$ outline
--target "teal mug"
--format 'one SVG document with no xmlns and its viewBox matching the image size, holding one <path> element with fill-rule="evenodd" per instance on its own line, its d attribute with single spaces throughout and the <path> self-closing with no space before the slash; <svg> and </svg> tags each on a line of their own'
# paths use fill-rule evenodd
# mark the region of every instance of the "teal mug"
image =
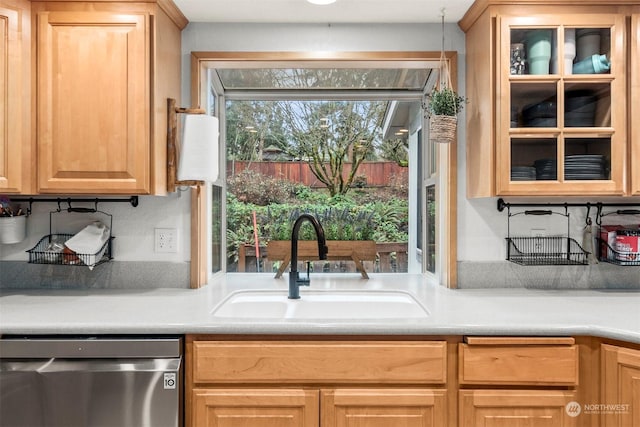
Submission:
<svg viewBox="0 0 640 427">
<path fill-rule="evenodd" d="M 526 40 L 528 50 L 527 55 L 529 66 L 529 74 L 535 74 L 539 75 L 544 74 L 549 74 L 549 68 L 551 56 L 551 48 L 552 30 L 542 29 L 544 30 L 532 30 L 528 32 Z"/>
<path fill-rule="evenodd" d="M 600 74 L 609 72 L 611 66 L 610 62 L 605 55 L 595 54 L 578 62 L 573 65 L 573 74 Z"/>
</svg>

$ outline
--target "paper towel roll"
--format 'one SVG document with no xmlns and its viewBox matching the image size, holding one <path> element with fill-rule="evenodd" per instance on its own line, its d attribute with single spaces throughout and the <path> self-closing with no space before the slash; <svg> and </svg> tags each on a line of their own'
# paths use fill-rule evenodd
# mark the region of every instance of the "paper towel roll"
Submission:
<svg viewBox="0 0 640 427">
<path fill-rule="evenodd" d="M 183 137 L 179 157 L 177 175 L 178 181 L 193 180 L 200 180 L 210 182 L 217 180 L 219 171 L 218 161 L 219 143 L 219 123 L 217 118 L 212 116 L 201 114 L 203 115 L 186 115 L 185 117 Z"/>
</svg>

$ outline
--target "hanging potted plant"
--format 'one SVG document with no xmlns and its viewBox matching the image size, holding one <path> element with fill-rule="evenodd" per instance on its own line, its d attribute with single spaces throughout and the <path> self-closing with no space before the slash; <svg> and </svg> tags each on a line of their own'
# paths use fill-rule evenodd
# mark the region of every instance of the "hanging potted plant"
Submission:
<svg viewBox="0 0 640 427">
<path fill-rule="evenodd" d="M 429 135 L 431 140 L 440 143 L 449 143 L 454 142 L 457 128 L 457 114 L 461 112 L 466 101 L 465 98 L 457 94 L 451 87 L 446 86 L 435 90 L 429 95 L 430 131 Z"/>
<path fill-rule="evenodd" d="M 439 70 L 440 74 L 438 87 L 429 95 L 429 103 L 428 107 L 429 115 L 429 139 L 438 143 L 451 143 L 455 141 L 457 125 L 457 116 L 463 109 L 466 99 L 455 92 L 452 88 L 448 63 L 445 57 L 444 48 L 444 8 L 442 11 L 442 46 Z"/>
</svg>

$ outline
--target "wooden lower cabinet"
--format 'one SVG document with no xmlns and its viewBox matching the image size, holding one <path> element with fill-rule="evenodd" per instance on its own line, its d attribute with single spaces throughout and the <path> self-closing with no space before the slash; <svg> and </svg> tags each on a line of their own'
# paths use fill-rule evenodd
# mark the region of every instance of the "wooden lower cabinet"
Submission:
<svg viewBox="0 0 640 427">
<path fill-rule="evenodd" d="M 574 338 L 566 337 L 551 338 L 541 337 L 518 338 L 506 337 L 468 337 L 465 343 L 459 344 L 459 380 L 461 384 L 531 386 L 574 386 L 578 384 L 579 370 L 578 348 Z"/>
<path fill-rule="evenodd" d="M 447 376 L 447 342 L 440 340 L 376 341 L 326 340 L 274 340 L 270 341 L 197 339 L 188 336 L 186 340 L 186 427 L 304 427 L 311 426 L 336 427 L 444 427 L 456 421 L 449 419 L 448 411 L 455 407 L 446 388 Z"/>
<path fill-rule="evenodd" d="M 439 340 L 295 340 L 219 340 L 188 336 L 185 344 L 186 362 L 186 427 L 431 427 L 640 427 L 640 346 L 587 337 L 451 337 Z"/>
<path fill-rule="evenodd" d="M 442 390 L 416 389 L 336 389 L 332 390 L 321 390 L 321 427 L 435 427 L 447 425 L 446 408 L 446 391 Z"/>
<path fill-rule="evenodd" d="M 317 427 L 319 423 L 319 394 L 318 390 L 293 389 L 195 389 L 192 393 L 192 425 L 200 427 Z"/>
<path fill-rule="evenodd" d="M 603 427 L 631 427 L 640 426 L 640 350 L 611 345 L 603 344 L 601 348 L 602 378 L 602 392 L 600 405 L 607 405 L 603 408 L 596 408 L 601 414 Z"/>
<path fill-rule="evenodd" d="M 289 388 L 241 389 L 203 389 L 192 390 L 192 425 L 200 427 L 338 427 L 437 427 L 446 426 L 446 390 L 414 389 L 303 389 Z"/>
<path fill-rule="evenodd" d="M 577 426 L 577 417 L 572 410 L 576 397 L 576 393 L 572 391 L 526 390 L 462 390 L 459 396 L 459 427 L 566 427 Z"/>
</svg>

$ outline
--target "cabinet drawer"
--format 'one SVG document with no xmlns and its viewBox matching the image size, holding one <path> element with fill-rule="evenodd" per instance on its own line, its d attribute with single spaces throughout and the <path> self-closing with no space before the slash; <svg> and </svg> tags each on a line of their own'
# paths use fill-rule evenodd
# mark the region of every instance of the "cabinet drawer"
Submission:
<svg viewBox="0 0 640 427">
<path fill-rule="evenodd" d="M 578 385 L 578 349 L 573 338 L 528 338 L 474 337 L 468 339 L 466 344 L 459 344 L 459 380 L 461 384 L 479 384 L 528 385 Z"/>
<path fill-rule="evenodd" d="M 446 380 L 446 342 L 389 341 L 385 342 L 360 341 L 356 342 L 328 341 L 233 341 L 194 341 L 193 346 L 193 358 L 192 371 L 194 383 L 289 383 L 337 384 L 342 383 L 359 384 L 384 383 L 405 384 L 444 384 Z"/>
</svg>

